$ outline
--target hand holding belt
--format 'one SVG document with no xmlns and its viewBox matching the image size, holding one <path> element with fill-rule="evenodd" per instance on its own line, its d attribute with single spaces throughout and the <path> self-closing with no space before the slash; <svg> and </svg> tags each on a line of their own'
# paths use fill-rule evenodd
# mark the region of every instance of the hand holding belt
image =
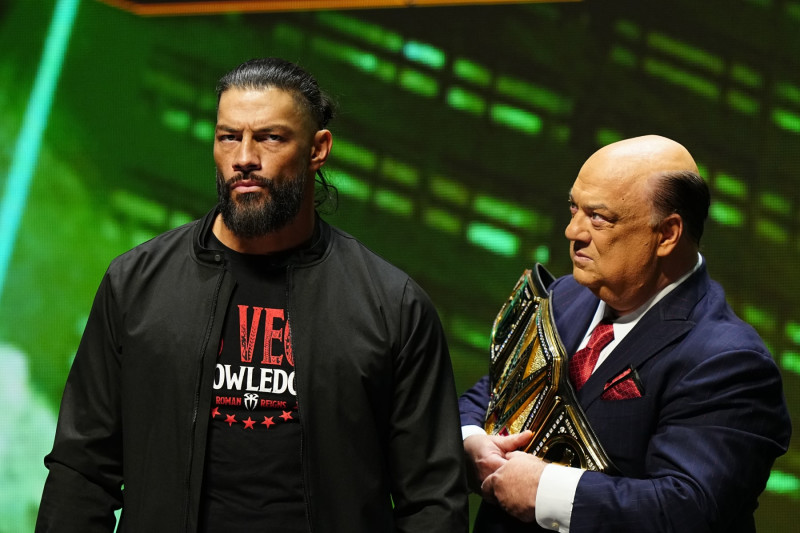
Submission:
<svg viewBox="0 0 800 533">
<path fill-rule="evenodd" d="M 490 351 L 490 378 L 491 394 L 484 427 L 489 434 L 518 433 L 528 429 L 533 430 L 533 438 L 525 450 L 548 461 L 585 469 L 612 473 L 616 470 L 592 430 L 581 408 L 569 379 L 568 357 L 558 334 L 551 314 L 550 299 L 545 288 L 553 278 L 541 265 L 536 265 L 536 273 L 526 269 L 498 315 L 493 327 Z M 589 376 L 597 360 L 595 356 Z"/>
</svg>

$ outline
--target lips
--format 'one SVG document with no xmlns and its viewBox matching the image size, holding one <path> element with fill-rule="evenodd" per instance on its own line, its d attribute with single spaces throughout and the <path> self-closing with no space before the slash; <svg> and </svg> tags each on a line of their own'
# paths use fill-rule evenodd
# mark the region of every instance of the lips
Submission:
<svg viewBox="0 0 800 533">
<path fill-rule="evenodd" d="M 246 179 L 234 180 L 230 185 L 231 190 L 240 193 L 258 192 L 268 187 L 268 181 L 260 178 L 250 178 Z"/>
</svg>

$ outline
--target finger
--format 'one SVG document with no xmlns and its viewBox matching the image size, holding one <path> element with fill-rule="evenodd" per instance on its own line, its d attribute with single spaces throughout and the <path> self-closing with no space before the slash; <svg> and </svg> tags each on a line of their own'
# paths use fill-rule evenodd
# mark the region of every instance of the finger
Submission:
<svg viewBox="0 0 800 533">
<path fill-rule="evenodd" d="M 497 499 L 494 492 L 495 486 L 494 486 L 496 477 L 493 473 L 485 479 L 481 485 L 481 493 L 484 499 L 491 503 L 496 504 L 498 503 Z"/>
<path fill-rule="evenodd" d="M 506 437 L 499 443 L 499 445 L 503 451 L 508 452 L 525 447 L 530 441 L 533 435 L 531 431 L 524 431 L 524 432 Z"/>
</svg>

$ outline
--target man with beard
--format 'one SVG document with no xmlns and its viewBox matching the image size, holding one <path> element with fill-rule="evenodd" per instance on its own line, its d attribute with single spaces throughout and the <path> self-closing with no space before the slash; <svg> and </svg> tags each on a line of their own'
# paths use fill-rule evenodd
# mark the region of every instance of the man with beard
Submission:
<svg viewBox="0 0 800 533">
<path fill-rule="evenodd" d="M 405 274 L 371 252 L 352 237 L 328 225 L 316 213 L 315 176 L 325 197 L 333 190 L 320 170 L 331 150 L 333 136 L 325 127 L 334 114 L 330 102 L 309 74 L 292 63 L 273 58 L 247 61 L 220 79 L 214 149 L 219 205 L 202 219 L 164 234 L 114 259 L 102 281 L 65 388 L 53 451 L 44 459 L 49 472 L 39 512 L 36 531 L 114 531 L 114 511 L 121 508 L 120 531 L 203 532 L 467 532 L 466 496 L 455 388 L 447 347 L 436 312 L 426 294 Z"/>
</svg>

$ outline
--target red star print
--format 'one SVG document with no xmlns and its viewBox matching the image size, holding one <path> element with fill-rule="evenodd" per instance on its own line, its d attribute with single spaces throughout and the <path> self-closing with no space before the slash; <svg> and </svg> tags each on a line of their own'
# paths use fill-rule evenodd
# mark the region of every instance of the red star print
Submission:
<svg viewBox="0 0 800 533">
<path fill-rule="evenodd" d="M 244 420 L 243 419 L 244 426 L 245 424 L 245 429 L 253 429 L 254 427 L 255 421 L 253 420 L 248 416 L 248 419 Z"/>
<path fill-rule="evenodd" d="M 268 429 L 270 426 L 275 424 L 274 420 L 273 422 L 273 417 L 266 417 L 265 415 L 263 423 L 262 421 L 261 424 L 266 425 Z"/>
<path fill-rule="evenodd" d="M 229 424 L 229 427 L 231 427 L 233 423 L 236 423 L 235 415 L 229 414 L 230 415 L 226 415 L 226 419 L 225 422 Z"/>
<path fill-rule="evenodd" d="M 211 411 L 212 418 L 214 418 L 218 415 L 220 415 L 220 413 L 218 407 L 216 407 Z"/>
<path fill-rule="evenodd" d="M 293 418 L 291 412 L 287 411 L 283 411 L 283 414 L 279 417 L 282 418 L 286 421 L 287 421 Z"/>
</svg>

